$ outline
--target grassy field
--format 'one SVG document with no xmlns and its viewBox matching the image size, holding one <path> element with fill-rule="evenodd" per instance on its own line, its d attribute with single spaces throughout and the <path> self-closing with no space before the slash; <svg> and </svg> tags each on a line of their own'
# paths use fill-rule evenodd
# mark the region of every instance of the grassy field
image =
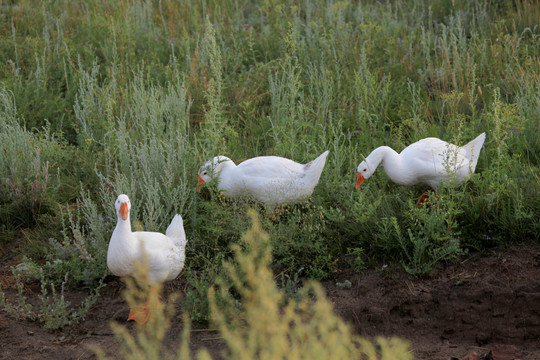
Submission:
<svg viewBox="0 0 540 360">
<path fill-rule="evenodd" d="M 181 303 L 195 322 L 209 320 L 208 289 L 223 272 L 222 262 L 233 257 L 232 245 L 238 243 L 250 224 L 247 212 L 252 207 L 259 213 L 263 228 L 269 233 L 273 250 L 272 268 L 280 287 L 293 290 L 299 276 L 321 280 L 331 277 L 336 267 L 351 266 L 357 271 L 384 263 L 421 275 L 429 272 L 435 263 L 449 261 L 462 254 L 507 244 L 539 240 L 540 23 L 540 6 L 538 0 L 494 1 L 277 1 L 228 0 L 186 1 L 13 1 L 0 1 L 0 247 L 17 246 L 17 276 L 59 286 L 90 286 L 98 297 L 100 282 L 108 273 L 105 259 L 109 239 L 116 222 L 114 201 L 120 192 L 130 195 L 135 227 L 163 232 L 175 213 L 183 215 L 188 241 L 186 266 L 183 275 L 191 285 Z M 225 200 L 213 183 L 196 192 L 197 168 L 217 154 L 237 161 L 260 155 L 278 155 L 306 163 L 326 150 L 331 150 L 318 187 L 308 202 L 283 209 L 278 222 L 270 222 L 264 206 L 252 200 Z M 460 188 L 441 188 L 437 206 L 415 207 L 416 199 L 428 188 L 396 186 L 380 169 L 355 192 L 356 166 L 377 146 L 387 145 L 399 151 L 414 141 L 430 136 L 463 145 L 484 131 L 487 136 L 474 177 Z M 51 328 L 62 327 L 62 318 L 47 323 Z"/>
</svg>

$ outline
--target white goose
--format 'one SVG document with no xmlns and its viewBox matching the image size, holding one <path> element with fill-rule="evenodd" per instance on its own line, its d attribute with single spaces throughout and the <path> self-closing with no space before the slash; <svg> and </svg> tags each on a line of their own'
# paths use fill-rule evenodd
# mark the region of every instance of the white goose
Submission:
<svg viewBox="0 0 540 360">
<path fill-rule="evenodd" d="M 464 183 L 475 170 L 480 152 L 485 140 L 486 134 L 482 133 L 469 143 L 461 147 L 432 137 L 423 139 L 408 146 L 399 154 L 388 146 L 381 146 L 372 151 L 368 157 L 358 165 L 357 174 L 356 189 L 358 190 L 362 183 L 372 175 L 381 162 L 385 171 L 392 181 L 398 184 L 410 186 L 417 184 L 427 184 L 435 190 L 442 181 L 449 180 L 454 174 L 457 186 Z M 421 203 L 425 198 L 425 193 L 419 200 L 417 204 Z"/>
<path fill-rule="evenodd" d="M 130 215 L 131 204 L 127 195 L 121 194 L 117 199 L 115 204 L 118 221 L 110 240 L 107 256 L 107 266 L 114 275 L 121 276 L 135 276 L 136 266 L 144 261 L 148 261 L 148 281 L 152 287 L 167 280 L 174 280 L 183 268 L 185 260 L 185 247 L 187 242 L 182 217 L 177 213 L 168 227 L 165 234 L 154 232 L 139 231 L 131 232 Z M 134 320 L 141 323 L 147 322 L 148 316 L 148 308 L 144 304 L 136 314 L 131 308 L 128 320 Z"/>
<path fill-rule="evenodd" d="M 200 184 L 218 178 L 218 189 L 227 197 L 251 196 L 266 204 L 270 210 L 282 204 L 295 203 L 310 197 L 319 181 L 329 151 L 326 151 L 316 159 L 306 164 L 301 164 L 286 158 L 274 156 L 262 156 L 249 159 L 237 165 L 230 159 L 224 156 L 218 156 L 207 162 L 201 167 L 198 173 L 198 190 L 200 191 Z"/>
</svg>

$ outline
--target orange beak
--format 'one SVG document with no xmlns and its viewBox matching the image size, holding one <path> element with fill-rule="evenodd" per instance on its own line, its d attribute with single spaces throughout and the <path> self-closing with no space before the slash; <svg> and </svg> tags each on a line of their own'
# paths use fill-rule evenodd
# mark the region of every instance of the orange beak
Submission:
<svg viewBox="0 0 540 360">
<path fill-rule="evenodd" d="M 127 203 L 122 203 L 120 207 L 120 208 L 119 212 L 122 220 L 127 220 L 129 211 Z"/>
<path fill-rule="evenodd" d="M 200 192 L 201 187 L 200 183 L 201 184 L 205 182 L 201 177 L 202 176 L 198 175 L 198 179 L 197 186 L 198 184 L 197 189 L 197 191 Z"/>
<path fill-rule="evenodd" d="M 357 190 L 358 190 L 364 181 L 365 180 L 361 173 L 359 172 L 357 172 L 356 189 Z"/>
</svg>

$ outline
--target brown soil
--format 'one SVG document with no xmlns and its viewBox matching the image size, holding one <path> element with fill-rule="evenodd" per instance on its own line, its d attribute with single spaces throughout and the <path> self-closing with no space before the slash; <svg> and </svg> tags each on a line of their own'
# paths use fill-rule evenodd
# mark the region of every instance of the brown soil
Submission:
<svg viewBox="0 0 540 360">
<path fill-rule="evenodd" d="M 416 278 L 396 269 L 373 269 L 361 274 L 353 274 L 346 270 L 339 273 L 335 280 L 324 283 L 329 298 L 334 304 L 336 313 L 344 318 L 358 334 L 369 337 L 380 335 L 389 336 L 395 335 L 409 340 L 416 359 L 466 359 L 486 359 L 505 360 L 516 359 L 540 360 L 540 244 L 516 246 L 487 255 L 469 256 L 457 264 L 439 268 L 428 277 Z M 47 331 L 37 322 L 14 319 L 3 311 L 0 312 L 0 359 L 95 359 L 90 347 L 98 346 L 113 357 L 119 346 L 109 326 L 111 319 L 124 324 L 129 310 L 120 295 L 121 283 L 113 279 L 103 291 L 104 295 L 82 323 L 54 332 Z M 191 335 L 191 349 L 207 348 L 215 359 L 226 348 L 216 332 L 196 328 Z M 0 279 L 8 297 L 13 300 L 16 294 L 8 263 L 4 258 L 0 265 Z M 172 351 L 177 348 L 182 327 L 181 314 L 172 318 L 172 327 L 165 340 L 166 345 Z M 182 291 L 186 282 L 181 278 L 167 285 L 165 292 Z M 68 291 L 66 298 L 75 303 L 85 296 L 84 291 Z M 34 292 L 27 296 L 29 301 L 37 305 L 38 288 L 31 285 L 26 289 Z M 345 280 L 351 281 L 351 288 L 345 289 L 334 285 Z M 133 333 L 136 325 L 130 322 L 126 324 Z"/>
</svg>

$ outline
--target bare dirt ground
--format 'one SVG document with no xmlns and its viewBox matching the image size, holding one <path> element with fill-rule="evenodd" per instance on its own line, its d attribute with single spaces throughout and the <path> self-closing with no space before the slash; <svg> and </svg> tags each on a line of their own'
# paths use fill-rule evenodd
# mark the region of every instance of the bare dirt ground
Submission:
<svg viewBox="0 0 540 360">
<path fill-rule="evenodd" d="M 366 337 L 395 335 L 409 340 L 416 359 L 464 359 L 475 351 L 478 356 L 466 360 L 513 360 L 540 360 L 540 244 L 530 244 L 495 250 L 489 254 L 468 255 L 453 265 L 441 266 L 426 277 L 416 278 L 398 269 L 372 269 L 358 275 L 343 268 L 333 280 L 324 283 L 329 298 L 334 304 L 335 312 L 344 318 L 358 334 Z M 124 323 L 129 310 L 120 295 L 121 283 L 113 279 L 103 291 L 103 295 L 83 323 L 53 332 L 43 329 L 40 323 L 24 320 L 17 320 L 0 310 L 0 359 L 95 359 L 91 346 L 99 346 L 114 359 L 118 349 L 118 344 L 109 326 L 111 320 Z M 225 347 L 218 334 L 211 330 L 195 328 L 191 335 L 191 347 L 194 351 L 206 347 L 214 358 L 218 358 Z M 8 297 L 13 300 L 17 292 L 8 267 L 13 264 L 6 260 L 5 252 L 0 267 L 0 279 Z M 164 343 L 172 350 L 177 349 L 182 327 L 181 315 L 175 315 Z M 165 294 L 185 289 L 185 281 L 180 278 L 166 286 Z M 75 304 L 84 297 L 84 291 L 72 291 L 66 292 L 66 298 Z M 39 287 L 29 286 L 28 302 L 36 304 Z M 351 280 L 351 289 L 338 288 L 335 283 Z M 136 324 L 127 322 L 128 327 L 133 333 Z"/>
</svg>

